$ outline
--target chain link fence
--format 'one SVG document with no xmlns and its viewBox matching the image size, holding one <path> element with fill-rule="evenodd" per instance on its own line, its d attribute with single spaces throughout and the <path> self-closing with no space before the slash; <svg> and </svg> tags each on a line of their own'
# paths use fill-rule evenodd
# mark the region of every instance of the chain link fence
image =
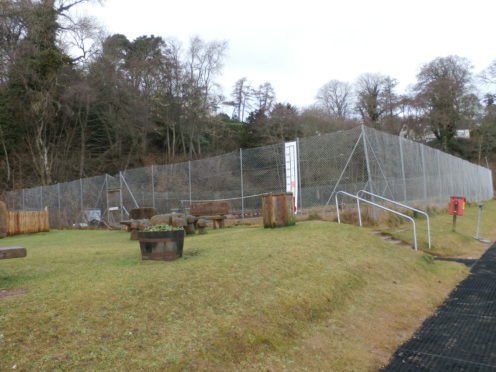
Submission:
<svg viewBox="0 0 496 372">
<path fill-rule="evenodd" d="M 60 227 L 96 223 L 103 220 L 114 224 L 127 218 L 129 209 L 140 207 L 154 207 L 161 213 L 183 210 L 196 202 L 216 200 L 230 200 L 232 213 L 247 216 L 257 213 L 261 207 L 260 196 L 265 193 L 286 191 L 286 170 L 285 143 L 247 149 L 205 159 L 174 164 L 160 165 L 123 171 L 114 176 L 104 175 L 58 184 L 13 191 L 6 194 L 9 209 L 23 211 L 49 209 L 51 226 Z M 470 201 L 487 200 L 493 198 L 493 182 L 490 170 L 421 144 L 365 127 L 359 127 L 349 130 L 297 140 L 298 197 L 298 209 L 327 206 L 337 191 L 341 190 L 354 193 L 362 189 L 399 201 L 414 203 L 418 205 L 446 205 L 451 195 L 464 196 Z"/>
</svg>

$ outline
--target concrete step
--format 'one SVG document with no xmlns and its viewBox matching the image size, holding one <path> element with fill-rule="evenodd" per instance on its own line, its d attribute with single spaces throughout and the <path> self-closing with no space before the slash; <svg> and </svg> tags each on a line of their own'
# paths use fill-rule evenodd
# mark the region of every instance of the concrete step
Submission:
<svg viewBox="0 0 496 372">
<path fill-rule="evenodd" d="M 378 236 L 385 241 L 395 245 L 408 247 L 411 248 L 411 246 L 410 244 L 403 241 L 395 238 L 387 233 L 380 231 L 375 230 L 371 232 L 373 233 L 373 234 Z"/>
</svg>

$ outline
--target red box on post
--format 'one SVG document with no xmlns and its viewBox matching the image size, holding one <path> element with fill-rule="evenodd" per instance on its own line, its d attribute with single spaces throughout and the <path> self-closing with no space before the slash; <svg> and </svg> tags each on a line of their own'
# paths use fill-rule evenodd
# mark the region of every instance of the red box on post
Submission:
<svg viewBox="0 0 496 372">
<path fill-rule="evenodd" d="M 463 216 L 466 202 L 466 198 L 462 197 L 452 197 L 454 196 L 450 197 L 449 214 L 452 215 Z"/>
</svg>

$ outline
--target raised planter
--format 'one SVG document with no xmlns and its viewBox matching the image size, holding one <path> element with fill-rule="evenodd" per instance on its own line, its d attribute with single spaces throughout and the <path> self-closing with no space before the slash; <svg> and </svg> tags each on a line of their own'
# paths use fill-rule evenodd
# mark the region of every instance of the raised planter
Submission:
<svg viewBox="0 0 496 372">
<path fill-rule="evenodd" d="M 178 230 L 174 231 L 157 231 L 149 232 L 141 231 L 137 233 L 138 239 L 140 243 L 141 254 L 143 260 L 173 261 L 181 257 L 182 257 L 184 240 L 184 230 Z"/>
<path fill-rule="evenodd" d="M 263 223 L 265 228 L 269 228 L 290 226 L 295 224 L 295 215 L 293 207 L 293 193 L 272 193 L 270 194 L 266 194 L 262 196 L 262 203 Z"/>
</svg>

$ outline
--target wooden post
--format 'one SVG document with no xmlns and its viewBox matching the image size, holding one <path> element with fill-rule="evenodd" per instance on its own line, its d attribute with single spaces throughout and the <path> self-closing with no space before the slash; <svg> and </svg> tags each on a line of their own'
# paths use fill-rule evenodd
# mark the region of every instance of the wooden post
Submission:
<svg viewBox="0 0 496 372">
<path fill-rule="evenodd" d="M 456 231 L 456 222 L 458 211 L 458 202 L 456 199 L 454 202 L 453 225 L 452 228 L 453 233 L 454 232 Z"/>
</svg>

